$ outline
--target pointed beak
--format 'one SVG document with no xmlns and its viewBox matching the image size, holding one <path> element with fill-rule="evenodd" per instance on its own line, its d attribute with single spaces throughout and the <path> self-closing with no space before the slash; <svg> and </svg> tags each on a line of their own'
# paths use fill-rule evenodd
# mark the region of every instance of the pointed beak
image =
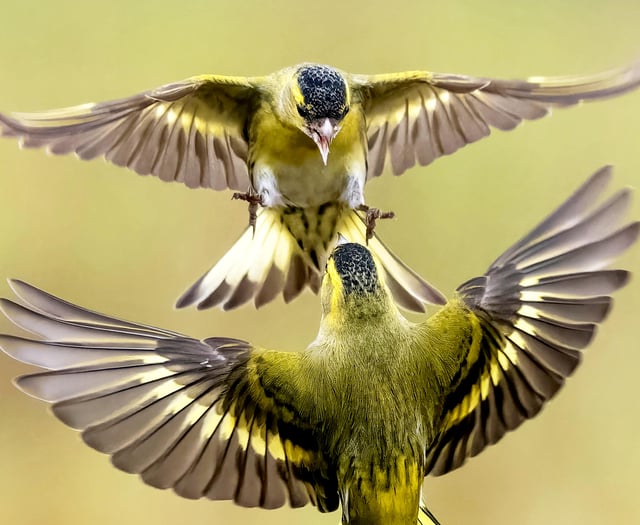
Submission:
<svg viewBox="0 0 640 525">
<path fill-rule="evenodd" d="M 329 147 L 336 133 L 336 129 L 334 123 L 328 118 L 326 118 L 319 127 L 314 130 L 313 137 L 314 141 L 318 147 L 324 164 L 326 167 L 329 153 Z"/>
</svg>

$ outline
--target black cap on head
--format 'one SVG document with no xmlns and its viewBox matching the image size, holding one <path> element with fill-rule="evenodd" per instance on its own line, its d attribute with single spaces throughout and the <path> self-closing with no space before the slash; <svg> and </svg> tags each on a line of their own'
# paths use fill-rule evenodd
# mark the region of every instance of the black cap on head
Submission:
<svg viewBox="0 0 640 525">
<path fill-rule="evenodd" d="M 370 251 L 362 245 L 354 243 L 346 243 L 337 246 L 333 253 L 333 258 L 336 270 L 342 281 L 346 295 L 353 293 L 367 294 L 376 292 L 380 286 L 378 280 L 376 267 Z"/>
<path fill-rule="evenodd" d="M 346 85 L 342 76 L 335 70 L 327 66 L 319 65 L 302 66 L 298 72 L 298 84 L 304 99 L 304 105 L 298 106 L 299 113 L 305 120 L 312 121 L 328 118 L 335 120 L 341 120 L 348 111 L 346 96 Z"/>
</svg>

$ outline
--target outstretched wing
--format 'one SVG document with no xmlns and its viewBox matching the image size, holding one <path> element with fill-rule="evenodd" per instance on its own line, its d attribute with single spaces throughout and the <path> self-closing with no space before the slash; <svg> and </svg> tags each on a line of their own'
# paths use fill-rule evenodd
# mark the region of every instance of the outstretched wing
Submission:
<svg viewBox="0 0 640 525">
<path fill-rule="evenodd" d="M 0 114 L 0 135 L 19 138 L 23 147 L 45 147 L 53 154 L 75 153 L 80 159 L 91 159 L 102 156 L 117 165 L 130 168 L 142 175 L 152 174 L 165 181 L 179 181 L 192 188 L 203 187 L 219 190 L 227 188 L 246 191 L 249 186 L 248 172 L 246 167 L 247 145 L 244 135 L 244 128 L 251 99 L 255 93 L 253 83 L 248 78 L 204 75 L 170 84 L 123 99 L 100 103 L 92 103 L 38 113 L 22 113 Z"/>
<path fill-rule="evenodd" d="M 602 195 L 612 173 L 608 167 L 595 174 L 552 214 L 496 260 L 483 276 L 470 280 L 458 288 L 458 297 L 440 312 L 450 316 L 457 310 L 457 319 L 465 319 L 470 337 L 450 350 L 458 353 L 460 371 L 453 376 L 444 403 L 439 437 L 427 453 L 427 472 L 438 476 L 461 466 L 468 457 L 477 455 L 487 446 L 497 442 L 507 432 L 538 413 L 544 404 L 554 396 L 579 363 L 582 351 L 592 340 L 598 323 L 604 320 L 612 304 L 611 293 L 625 285 L 629 276 L 627 271 L 605 269 L 608 264 L 636 241 L 640 230 L 640 222 L 621 225 L 630 200 L 630 189 L 621 190 L 596 208 L 596 202 Z M 426 323 L 437 332 L 437 315 Z"/>
<path fill-rule="evenodd" d="M 297 393 L 286 378 L 296 374 L 300 354 L 260 350 L 239 339 L 215 338 L 199 341 L 173 332 L 117 320 L 67 303 L 23 282 L 13 281 L 12 286 L 26 307 L 2 298 L 1 309 L 14 324 L 41 337 L 37 339 L 0 335 L 0 348 L 13 358 L 49 370 L 17 378 L 17 386 L 30 395 L 51 403 L 54 414 L 64 423 L 81 431 L 86 444 L 110 456 L 115 467 L 139 475 L 147 484 L 160 488 L 172 488 L 182 497 L 232 500 L 243 506 L 273 508 L 288 503 L 296 508 L 310 502 L 329 512 L 338 506 L 336 480 L 311 434 L 315 426 L 296 408 Z"/>
<path fill-rule="evenodd" d="M 392 74 L 353 77 L 354 91 L 360 96 L 365 110 L 369 151 L 368 156 L 368 178 L 380 175 L 388 162 L 394 174 L 398 175 L 416 164 L 427 165 L 439 157 L 452 153 L 464 146 L 489 135 L 492 128 L 511 130 L 524 120 L 532 120 L 545 116 L 554 107 L 571 105 L 587 100 L 609 97 L 634 89 L 640 85 L 640 61 L 628 67 L 589 76 L 534 78 L 526 80 L 499 80 L 459 75 L 433 73 L 422 71 Z"/>
</svg>

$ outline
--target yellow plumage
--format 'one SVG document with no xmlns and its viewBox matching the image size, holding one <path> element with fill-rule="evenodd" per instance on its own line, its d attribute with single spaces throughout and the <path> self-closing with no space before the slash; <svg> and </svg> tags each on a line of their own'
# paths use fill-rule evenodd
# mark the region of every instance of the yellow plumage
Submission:
<svg viewBox="0 0 640 525">
<path fill-rule="evenodd" d="M 318 64 L 299 64 L 262 77 L 236 77 L 201 75 L 118 100 L 38 113 L 0 114 L 0 134 L 19 138 L 25 147 L 45 147 L 54 154 L 74 153 L 83 160 L 103 156 L 113 163 L 165 181 L 179 181 L 193 188 L 230 189 L 251 194 L 250 200 L 261 203 L 270 212 L 257 219 L 255 233 L 244 233 L 229 253 L 181 296 L 178 306 L 233 308 L 250 301 L 259 307 L 281 293 L 288 302 L 307 287 L 317 291 L 320 274 L 343 224 L 350 223 L 350 240 L 365 243 L 368 231 L 361 221 L 370 222 L 361 212 L 367 208 L 364 196 L 365 182 L 389 169 L 397 176 L 416 164 L 424 165 L 488 135 L 492 129 L 510 130 L 523 121 L 545 116 L 552 108 L 615 95 L 636 88 L 640 82 L 640 65 L 636 65 L 591 76 L 551 78 L 536 77 L 524 82 L 418 71 L 379 75 L 356 75 Z M 444 298 L 374 237 L 370 246 L 381 262 L 394 297 L 405 308 L 424 311 L 424 303 L 443 304 Z M 284 219 L 288 213 L 301 218 L 291 229 Z"/>
<path fill-rule="evenodd" d="M 365 246 L 342 241 L 331 254 L 321 285 L 322 317 L 317 337 L 304 350 L 292 352 L 264 349 L 241 340 L 219 337 L 199 340 L 166 330 L 134 324 L 77 307 L 25 283 L 13 280 L 12 287 L 25 306 L 3 299 L 0 305 L 7 318 L 30 334 L 25 337 L 0 335 L 0 348 L 11 357 L 48 370 L 18 378 L 17 386 L 27 393 L 51 403 L 55 416 L 80 432 L 87 445 L 110 455 L 116 468 L 139 474 L 144 483 L 190 498 L 228 499 L 247 507 L 303 506 L 309 502 L 325 513 L 342 507 L 342 523 L 352 525 L 425 525 L 438 522 L 420 499 L 423 476 L 446 474 L 537 414 L 572 374 L 612 304 L 611 294 L 628 282 L 628 271 L 607 269 L 609 263 L 638 240 L 640 222 L 623 223 L 631 192 L 623 189 L 599 204 L 612 173 L 606 168 L 593 175 L 551 215 L 494 261 L 485 273 L 460 285 L 452 299 L 426 321 L 412 324 L 401 315 L 386 284 L 383 266 Z"/>
</svg>

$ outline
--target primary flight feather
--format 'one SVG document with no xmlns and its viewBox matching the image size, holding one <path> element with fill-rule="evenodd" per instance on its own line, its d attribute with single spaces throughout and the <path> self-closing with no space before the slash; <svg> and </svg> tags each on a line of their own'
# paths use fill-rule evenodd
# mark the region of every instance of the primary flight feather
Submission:
<svg viewBox="0 0 640 525">
<path fill-rule="evenodd" d="M 612 305 L 610 294 L 627 284 L 629 273 L 607 267 L 639 238 L 640 222 L 624 223 L 631 192 L 626 188 L 603 200 L 611 174 L 607 167 L 592 176 L 551 215 L 494 261 L 483 275 L 465 282 L 439 311 L 422 323 L 410 323 L 400 314 L 387 287 L 382 266 L 366 247 L 352 243 L 339 243 L 328 260 L 321 293 L 322 317 L 317 337 L 304 351 L 288 352 L 266 349 L 241 340 L 219 337 L 199 340 L 174 332 L 123 321 L 75 306 L 21 281 L 10 282 L 23 305 L 3 298 L 0 306 L 8 319 L 31 334 L 23 336 L 0 335 L 0 348 L 16 359 L 48 370 L 17 378 L 16 385 L 25 392 L 50 403 L 56 417 L 81 433 L 86 444 L 111 456 L 114 466 L 139 476 L 150 486 L 172 489 L 183 497 L 232 500 L 246 507 L 302 506 L 310 502 L 323 512 L 342 508 L 342 523 L 353 525 L 409 525 L 438 523 L 421 500 L 423 476 L 446 474 L 538 413 L 571 375 Z"/>
<path fill-rule="evenodd" d="M 198 76 L 118 100 L 38 113 L 0 114 L 0 134 L 19 138 L 24 147 L 45 147 L 54 154 L 74 153 L 83 160 L 101 156 L 118 165 L 168 181 L 179 181 L 192 188 L 233 189 L 250 202 L 251 226 L 224 257 L 181 296 L 177 306 L 233 308 L 252 300 L 259 307 L 282 293 L 286 301 L 294 299 L 306 286 L 317 292 L 325 262 L 340 231 L 354 241 L 365 242 L 379 213 L 365 205 L 364 187 L 367 180 L 382 173 L 387 165 L 396 176 L 417 163 L 425 165 L 489 134 L 492 128 L 510 130 L 522 121 L 543 117 L 553 108 L 616 95 L 636 88 L 640 83 L 640 62 L 628 67 L 590 76 L 502 80 L 420 71 L 381 75 L 353 75 L 325 65 L 301 64 L 261 77 Z M 378 257 L 395 300 L 405 308 L 422 311 L 425 303 L 443 304 L 444 297 L 395 256 L 374 235 L 369 246 Z"/>
</svg>

